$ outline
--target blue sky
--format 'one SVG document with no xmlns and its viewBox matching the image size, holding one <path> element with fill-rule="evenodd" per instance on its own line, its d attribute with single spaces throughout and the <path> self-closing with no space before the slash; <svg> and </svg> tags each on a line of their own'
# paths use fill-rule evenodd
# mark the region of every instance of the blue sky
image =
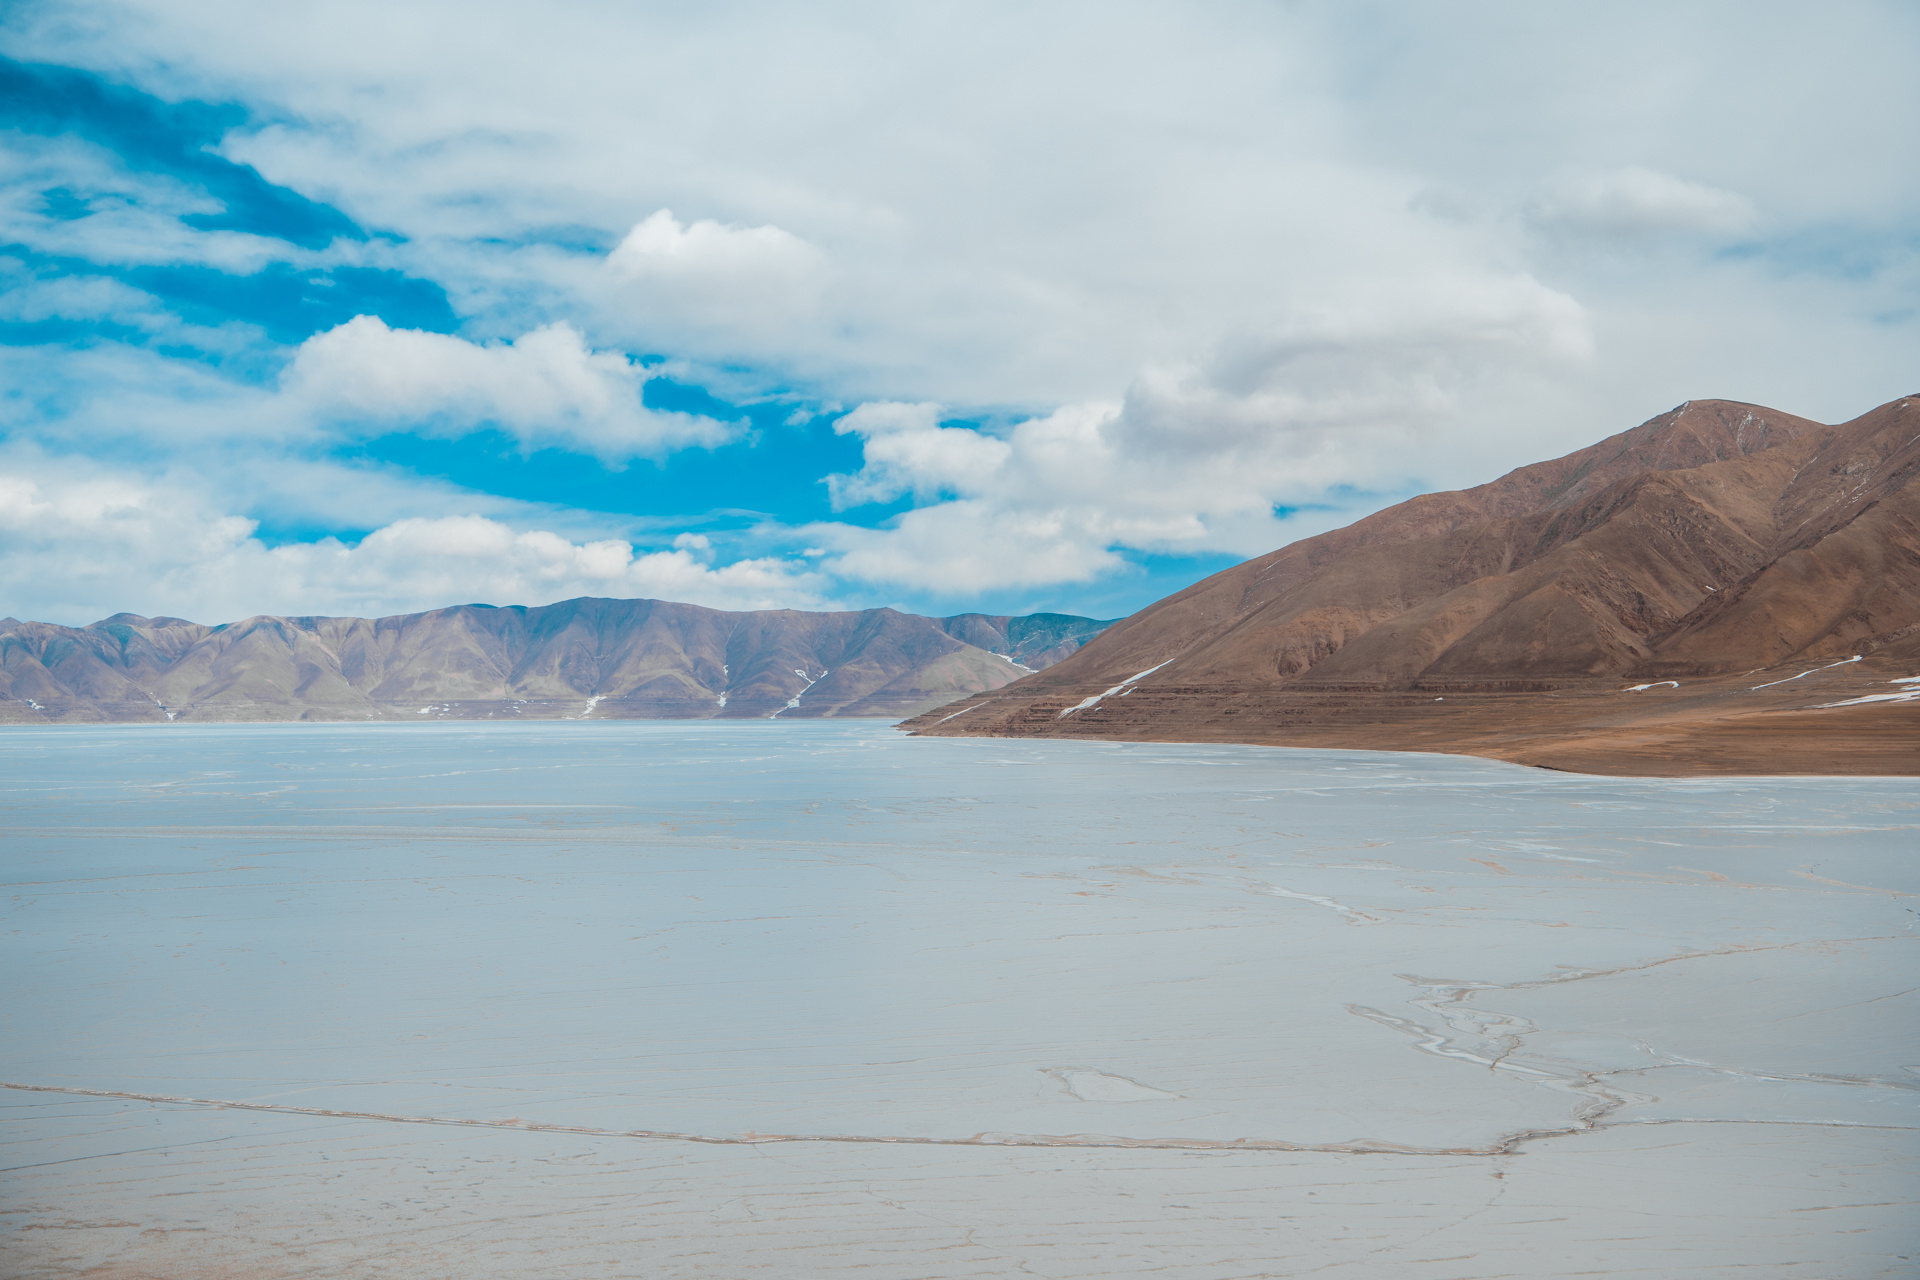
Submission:
<svg viewBox="0 0 1920 1280">
<path fill-rule="evenodd" d="M 82 623 L 122 609 L 217 621 L 259 612 L 386 614 L 474 600 L 533 604 L 584 594 L 677 598 L 717 606 L 1126 614 L 1215 570 L 1426 489 L 1468 485 L 1625 428 L 1686 398 L 1725 395 L 1837 422 L 1914 389 L 1920 266 L 1916 10 L 1904 4 L 1610 6 L 1603 16 L 1500 5 L 1367 4 L 780 6 L 325 4 L 278 16 L 235 3 L 13 4 L 0 19 L 0 614 Z"/>
</svg>

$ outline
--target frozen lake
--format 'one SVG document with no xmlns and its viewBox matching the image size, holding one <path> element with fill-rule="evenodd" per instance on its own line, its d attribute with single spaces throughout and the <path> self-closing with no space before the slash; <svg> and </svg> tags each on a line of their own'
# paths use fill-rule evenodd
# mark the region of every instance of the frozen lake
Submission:
<svg viewBox="0 0 1920 1280">
<path fill-rule="evenodd" d="M 1467 758 L 1255 748 L 906 738 L 880 722 L 17 728 L 0 733 L 0 847 L 5 882 L 1 1272 L 10 1277 L 678 1276 L 1451 1277 L 1614 1275 L 1838 1278 L 1915 1274 L 1920 1103 L 1920 790 L 1911 779 L 1628 780 L 1555 774 Z"/>
</svg>

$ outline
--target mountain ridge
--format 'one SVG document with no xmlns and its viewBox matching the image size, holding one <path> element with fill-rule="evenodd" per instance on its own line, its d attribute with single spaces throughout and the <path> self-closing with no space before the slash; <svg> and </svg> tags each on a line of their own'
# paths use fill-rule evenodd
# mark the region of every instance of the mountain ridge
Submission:
<svg viewBox="0 0 1920 1280">
<path fill-rule="evenodd" d="M 460 718 L 725 718 L 908 715 L 960 693 L 990 690 L 1069 655 L 1107 623 L 1070 615 L 957 615 L 939 620 L 887 609 L 819 613 L 794 610 L 726 611 L 667 601 L 583 597 L 546 606 L 463 605 L 384 618 L 262 615 L 210 627 L 183 619 L 119 613 L 80 628 L 8 619 L 0 624 L 0 722 Z"/>
<path fill-rule="evenodd" d="M 1768 713 L 1782 733 L 1779 699 L 1741 697 L 1735 673 L 1861 656 L 1862 662 L 1797 687 L 1879 696 L 1919 658 L 1920 558 L 1920 400 L 1905 396 L 1837 427 L 1737 401 L 1692 401 L 1578 452 L 1521 468 L 1473 489 L 1423 495 L 1336 530 L 1237 565 L 1120 621 L 1068 660 L 961 707 L 952 703 L 904 726 L 917 733 L 1220 740 L 1465 750 L 1534 762 L 1629 770 L 1662 765 L 1651 746 L 1609 756 L 1573 740 L 1614 736 L 1648 716 L 1661 720 L 1670 765 L 1688 752 L 1674 723 Z M 1891 701 L 1827 720 L 1892 725 L 1871 750 L 1847 749 L 1868 772 L 1920 770 L 1912 709 Z M 1617 698 L 1622 681 L 1681 681 L 1687 691 L 1624 710 Z M 1757 737 L 1747 748 L 1715 747 L 1727 768 L 1778 768 Z"/>
</svg>

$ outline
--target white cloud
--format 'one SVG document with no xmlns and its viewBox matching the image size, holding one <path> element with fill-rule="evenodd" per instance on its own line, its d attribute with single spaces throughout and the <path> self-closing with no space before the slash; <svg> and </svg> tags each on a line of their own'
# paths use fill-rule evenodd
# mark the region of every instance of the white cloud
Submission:
<svg viewBox="0 0 1920 1280">
<path fill-rule="evenodd" d="M 1274 313 L 1348 309 L 1380 279 L 1492 282 L 1527 271 L 1612 316 L 1659 311 L 1716 282 L 1717 263 L 1672 263 L 1616 301 L 1616 265 L 1601 251 L 1538 245 L 1516 220 L 1436 218 L 1415 194 L 1445 187 L 1470 208 L 1536 207 L 1560 226 L 1737 228 L 1756 206 L 1772 228 L 1909 225 L 1920 196 L 1915 168 L 1883 160 L 1911 149 L 1920 83 L 1906 73 L 1916 41 L 1911 9 L 1894 1 L 1730 23 L 1715 7 L 1611 6 L 1604 20 L 1545 10 L 1514 22 L 1501 6 L 1302 4 L 975 6 L 963 21 L 944 7 L 856 4 L 819 12 L 762 4 L 693 11 L 589 3 L 545 8 L 422 0 L 401 20 L 372 0 L 349 0 L 260 25 L 239 0 L 76 0 L 26 11 L 4 31 L 15 54 L 129 70 L 160 93 L 271 103 L 270 124 L 231 132 L 221 152 L 405 237 L 391 258 L 444 283 L 480 333 L 511 335 L 560 316 L 584 329 L 593 347 L 686 356 L 757 390 L 798 385 L 824 396 L 1043 407 L 1116 395 L 1142 368 L 1206 360 L 1223 341 L 1273 329 Z M 1633 349 L 1600 352 L 1608 377 L 1566 380 L 1557 422 L 1575 444 L 1643 406 L 1697 394 L 1702 381 L 1817 412 L 1850 389 L 1821 362 L 1782 358 L 1851 318 L 1897 309 L 1895 285 L 1859 280 L 1819 314 L 1790 315 L 1785 297 L 1760 289 L 1757 300 L 1789 323 L 1765 349 L 1723 347 L 1698 334 L 1691 387 L 1654 380 Z M 1475 419 L 1520 434 L 1491 384 Z M 578 247 L 632 227 L 611 256 Z M 1876 359 L 1891 368 L 1903 343 L 1888 337 Z M 1754 77 L 1789 62 L 1793 76 Z"/>
<path fill-rule="evenodd" d="M 828 274 L 825 257 L 809 243 L 775 225 L 739 226 L 704 218 L 685 225 L 664 208 L 637 223 L 605 259 L 611 288 L 589 284 L 612 328 L 631 333 L 672 332 L 674 349 L 777 351 L 805 326 L 818 323 Z"/>
<path fill-rule="evenodd" d="M 357 420 L 434 435 L 461 435 L 485 425 L 497 425 L 529 447 L 559 445 L 614 460 L 639 456 L 658 457 L 677 447 L 720 445 L 738 436 L 741 428 L 705 417 L 647 409 L 640 398 L 649 372 L 619 353 L 589 350 L 581 334 L 565 323 L 540 327 L 509 343 L 476 344 L 454 336 L 389 327 L 377 317 L 362 315 L 305 341 L 281 381 L 284 391 L 297 401 L 335 419 Z"/>
<path fill-rule="evenodd" d="M 1736 234 L 1752 228 L 1759 214 L 1748 197 L 1638 166 L 1558 180 L 1548 185 L 1529 207 L 1529 218 L 1543 227 L 1591 235 L 1625 238 L 1677 232 Z"/>
<path fill-rule="evenodd" d="M 1114 530 L 1097 527 L 1098 512 L 1066 505 L 1045 510 L 1020 510 L 978 499 L 958 499 L 911 511 L 887 529 L 869 529 L 846 525 L 815 525 L 801 532 L 827 542 L 833 553 L 824 565 L 837 576 L 865 583 L 894 585 L 959 597 L 997 588 L 1082 583 L 1124 564 L 1121 557 L 1108 549 Z"/>
<path fill-rule="evenodd" d="M 857 474 L 829 476 L 836 510 L 913 494 L 922 504 L 876 530 L 822 522 L 800 532 L 836 551 L 825 566 L 849 580 L 964 593 L 1089 580 L 1121 566 L 1120 551 L 1256 554 L 1363 513 L 1364 495 L 1328 504 L 1329 492 L 1426 488 L 1427 469 L 1458 465 L 1439 453 L 1460 432 L 1485 379 L 1493 379 L 1520 403 L 1529 398 L 1528 380 L 1590 358 L 1588 318 L 1574 300 L 1522 277 L 1492 287 L 1399 291 L 1393 324 L 1380 324 L 1370 309 L 1346 316 L 1324 315 L 1260 342 L 1245 338 L 1210 361 L 1146 370 L 1119 402 L 1087 402 L 1019 422 L 1001 437 L 972 427 L 942 426 L 939 404 L 872 402 L 839 419 L 835 430 L 862 438 L 865 464 Z M 1297 503 L 1342 508 L 1302 518 L 1274 511 Z"/>
<path fill-rule="evenodd" d="M 110 340 L 73 348 L 0 345 L 0 379 L 14 398 L 6 435 L 13 441 L 40 440 L 103 455 L 148 455 L 155 452 L 194 452 L 244 443 L 254 448 L 279 449 L 308 434 L 311 428 L 269 391 L 233 379 L 205 362 L 172 358 L 156 351 Z M 85 289 L 79 298 L 41 297 L 48 309 L 69 314 L 109 298 L 126 300 L 116 288 L 90 297 Z M 169 333 L 150 313 L 158 337 Z"/>
<path fill-rule="evenodd" d="M 279 240 L 238 231 L 197 231 L 181 221 L 184 216 L 221 213 L 224 204 L 168 175 L 131 171 L 113 152 L 70 135 L 48 138 L 11 133 L 0 153 L 0 219 L 7 226 L 7 240 L 46 254 L 79 257 L 93 263 L 126 266 L 193 263 L 247 275 L 279 260 L 314 265 L 338 256 L 297 249 Z M 54 189 L 89 208 L 86 217 L 61 216 L 47 210 L 44 192 Z"/>
<path fill-rule="evenodd" d="M 856 434 L 863 439 L 864 468 L 857 475 L 831 475 L 827 478 L 835 510 L 876 502 L 889 502 L 911 493 L 917 498 L 931 498 L 950 491 L 977 492 L 1005 465 L 1013 450 L 1005 443 L 967 428 L 944 428 L 939 425 L 940 406 L 932 403 L 909 404 L 874 402 L 860 406 L 834 423 L 836 434 Z"/>
<path fill-rule="evenodd" d="M 104 323 L 136 331 L 145 339 L 206 352 L 230 354 L 258 344 L 263 336 L 257 326 L 242 324 L 207 326 L 185 322 L 158 297 L 106 276 L 66 276 L 34 277 L 19 259 L 0 256 L 0 321 L 33 324 L 59 320 Z"/>
<path fill-rule="evenodd" d="M 762 289 L 770 282 L 794 281 L 817 268 L 821 256 L 807 243 L 776 226 L 741 227 L 705 219 L 682 225 L 669 209 L 661 209 L 634 226 L 608 257 L 609 266 L 617 272 L 636 279 L 682 281 L 699 288 L 731 285 Z"/>
<path fill-rule="evenodd" d="M 744 435 L 745 423 L 646 408 L 642 390 L 655 371 L 619 353 L 589 349 L 580 333 L 566 324 L 543 326 L 508 342 L 479 343 L 446 334 L 391 328 L 376 317 L 361 316 L 307 339 L 282 371 L 277 386 L 258 386 L 203 361 L 170 358 L 152 349 L 106 341 L 78 349 L 0 346 L 0 380 L 16 394 L 16 408 L 8 435 L 99 449 L 133 443 L 148 456 L 196 455 L 202 468 L 221 468 L 228 455 L 205 450 L 320 449 L 390 432 L 454 438 L 496 426 L 528 449 L 559 447 L 616 464 L 638 457 L 659 458 L 679 448 L 722 446 Z M 258 347 L 260 332 L 246 325 L 210 328 L 185 324 L 151 296 L 101 276 L 29 280 L 0 257 L 0 285 L 21 281 L 0 295 L 0 320 L 99 319 L 141 330 L 154 339 L 224 354 Z"/>
<path fill-rule="evenodd" d="M 1365 504 L 1406 487 L 1466 484 L 1597 439 L 1691 396 L 1728 395 L 1835 420 L 1910 388 L 1920 168 L 1886 161 L 1913 149 L 1920 81 L 1909 73 L 1920 24 L 1898 0 L 1729 23 L 1720 8 L 1617 4 L 1600 21 L 1568 9 L 1229 0 L 1215 6 L 1016 5 L 667 8 L 425 0 L 406 9 L 350 0 L 260 23 L 240 0 L 71 0 L 0 21 L 10 54 L 103 67 L 169 96 L 255 103 L 271 124 L 235 129 L 219 151 L 394 235 L 348 252 L 444 284 L 472 337 L 520 337 L 492 344 L 360 325 L 315 338 L 279 394 L 249 392 L 208 371 L 92 350 L 67 357 L 68 386 L 49 389 L 0 352 L 47 414 L 45 437 L 107 450 L 125 436 L 195 450 L 313 450 L 367 428 L 457 433 L 494 421 L 532 448 L 549 442 L 615 459 L 713 442 L 716 427 L 645 412 L 631 353 L 666 354 L 717 395 L 860 403 L 839 428 L 862 442 L 865 465 L 828 483 L 839 510 L 910 498 L 919 508 L 876 531 L 823 522 L 804 542 L 845 581 L 968 591 L 1105 574 L 1121 549 L 1260 551 L 1304 529 L 1272 506 Z M 122 260 L 248 264 L 263 244 L 181 230 L 194 193 L 128 183 L 108 159 L 49 144 L 16 162 L 12 218 L 35 245 Z M 85 297 L 26 292 L 19 313 L 94 311 L 148 331 L 163 320 L 140 298 L 99 289 Z M 103 217 L 64 224 L 34 203 L 56 179 L 99 201 Z M 578 546 L 599 540 L 585 515 L 563 532 Z"/>
<path fill-rule="evenodd" d="M 164 322 L 178 323 L 153 296 L 106 277 L 65 277 L 35 280 L 24 276 L 19 259 L 0 259 L 0 269 L 7 271 L 6 289 L 0 296 L 0 319 L 30 324 L 56 318 L 106 320 L 143 327 L 157 327 Z"/>
<path fill-rule="evenodd" d="M 749 558 L 714 567 L 698 534 L 667 550 L 642 552 L 620 539 L 573 540 L 547 529 L 518 529 L 479 514 L 404 519 L 384 525 L 352 546 L 330 538 L 269 547 L 255 536 L 256 521 L 223 513 L 200 493 L 121 474 L 63 467 L 53 476 L 0 471 L 0 597 L 15 616 L 77 625 L 120 610 L 219 623 L 258 613 L 374 616 L 425 610 L 454 603 L 541 604 L 582 595 L 661 598 L 732 609 L 821 607 L 826 580 L 807 563 L 776 557 Z"/>
<path fill-rule="evenodd" d="M 398 612 L 469 600 L 504 603 L 543 603 L 583 595 L 659 598 L 731 609 L 820 607 L 822 580 L 805 567 L 777 558 L 744 559 L 716 568 L 704 562 L 695 546 L 636 554 L 630 542 L 608 539 L 579 544 L 546 530 L 520 531 L 482 516 L 403 520 L 376 530 L 351 548 L 330 540 L 277 547 L 266 553 L 268 561 L 303 585 L 297 597 L 358 601 L 360 610 Z"/>
</svg>

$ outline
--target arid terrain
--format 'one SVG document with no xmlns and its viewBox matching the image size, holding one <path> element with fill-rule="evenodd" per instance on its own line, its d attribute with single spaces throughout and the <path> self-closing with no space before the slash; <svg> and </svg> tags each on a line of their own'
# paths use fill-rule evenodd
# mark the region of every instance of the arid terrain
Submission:
<svg viewBox="0 0 1920 1280">
<path fill-rule="evenodd" d="M 910 715 L 959 695 L 991 690 L 1067 656 L 1108 623 L 1066 615 L 921 617 L 886 609 L 832 613 L 784 610 L 729 612 L 661 601 L 582 598 L 538 608 L 468 605 L 379 619 L 261 616 L 222 626 L 121 614 L 82 628 L 0 619 L 0 723 L 393 719 L 724 718 Z"/>
<path fill-rule="evenodd" d="M 1626 774 L 1749 773 L 1920 773 L 1920 616 L 1920 398 L 1902 398 L 1837 427 L 1734 401 L 1694 401 L 1570 456 L 1526 467 L 1478 488 L 1420 496 L 1335 532 L 1299 542 L 1211 577 L 1112 626 L 1095 642 L 1048 670 L 919 716 L 902 727 L 921 734 L 1230 742 L 1461 752 L 1568 770 Z"/>
</svg>

